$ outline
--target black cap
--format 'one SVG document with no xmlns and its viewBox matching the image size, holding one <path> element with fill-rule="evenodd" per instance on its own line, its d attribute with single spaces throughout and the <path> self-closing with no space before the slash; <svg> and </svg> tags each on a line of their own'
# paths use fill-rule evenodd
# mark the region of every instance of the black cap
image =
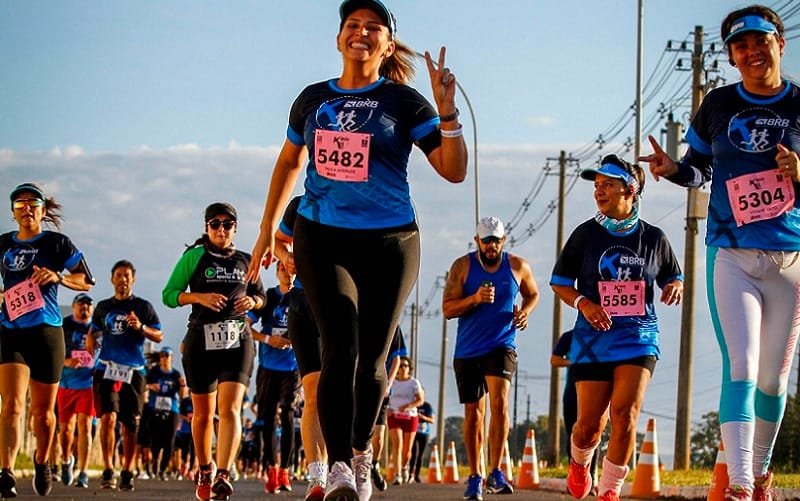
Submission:
<svg viewBox="0 0 800 501">
<path fill-rule="evenodd" d="M 235 208 L 231 204 L 223 202 L 216 202 L 211 204 L 206 208 L 205 213 L 205 221 L 208 222 L 216 216 L 223 214 L 228 214 L 235 222 L 237 219 L 237 213 Z"/>
<path fill-rule="evenodd" d="M 19 185 L 11 192 L 10 196 L 10 200 L 13 202 L 17 197 L 21 193 L 27 192 L 35 194 L 37 198 L 42 200 L 46 200 L 44 190 L 37 185 L 31 182 L 27 182 Z"/>
<path fill-rule="evenodd" d="M 390 34 L 394 35 L 396 32 L 396 21 L 394 16 L 388 8 L 379 0 L 346 0 L 341 3 L 339 10 L 340 14 L 340 29 L 347 17 L 355 11 L 359 9 L 368 9 L 376 13 L 382 20 L 389 30 Z"/>
<path fill-rule="evenodd" d="M 80 293 L 75 296 L 73 300 L 73 304 L 80 303 L 86 303 L 90 305 L 93 304 L 93 298 L 89 295 L 86 293 Z"/>
</svg>

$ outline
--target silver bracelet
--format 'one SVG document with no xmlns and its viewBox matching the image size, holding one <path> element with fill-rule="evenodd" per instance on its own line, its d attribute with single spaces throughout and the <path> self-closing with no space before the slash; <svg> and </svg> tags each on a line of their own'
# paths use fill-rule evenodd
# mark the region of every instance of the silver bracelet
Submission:
<svg viewBox="0 0 800 501">
<path fill-rule="evenodd" d="M 452 130 L 448 130 L 440 129 L 441 137 L 446 138 L 457 138 L 463 136 L 463 125 L 459 124 L 457 128 Z"/>
<path fill-rule="evenodd" d="M 573 306 L 575 309 L 579 309 L 579 305 L 582 300 L 586 298 L 585 297 L 584 295 L 578 295 L 573 302 Z"/>
</svg>

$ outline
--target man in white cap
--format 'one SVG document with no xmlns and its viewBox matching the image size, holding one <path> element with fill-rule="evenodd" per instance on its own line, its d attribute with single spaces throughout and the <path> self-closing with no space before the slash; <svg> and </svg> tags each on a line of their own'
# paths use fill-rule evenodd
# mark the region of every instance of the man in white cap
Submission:
<svg viewBox="0 0 800 501">
<path fill-rule="evenodd" d="M 489 448 L 489 474 L 485 487 L 489 493 L 509 494 L 514 491 L 499 466 L 509 430 L 508 399 L 511 379 L 517 364 L 516 331 L 527 328 L 528 318 L 539 300 L 539 293 L 530 265 L 525 259 L 502 250 L 507 237 L 502 222 L 495 217 L 484 217 L 478 224 L 475 239 L 477 249 L 455 260 L 450 269 L 443 296 L 443 312 L 446 318 L 459 318 L 453 366 L 455 372 L 460 401 L 465 407 L 464 436 L 470 471 L 464 498 L 470 500 L 483 500 L 483 479 L 479 473 L 478 462 L 484 439 L 482 429 L 486 407 L 486 393 L 489 395 L 491 414 L 487 441 Z M 518 294 L 521 298 L 521 304 L 514 303 Z"/>
</svg>

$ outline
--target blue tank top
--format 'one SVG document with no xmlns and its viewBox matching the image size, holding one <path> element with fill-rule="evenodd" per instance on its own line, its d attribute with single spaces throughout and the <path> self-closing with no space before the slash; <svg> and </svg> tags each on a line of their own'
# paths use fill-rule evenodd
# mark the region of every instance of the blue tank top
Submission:
<svg viewBox="0 0 800 501">
<path fill-rule="evenodd" d="M 512 272 L 507 251 L 503 252 L 500 266 L 496 272 L 490 273 L 485 270 L 477 259 L 477 252 L 469 253 L 469 270 L 463 288 L 464 296 L 473 294 L 486 282 L 491 282 L 495 289 L 495 303 L 484 303 L 480 304 L 459 318 L 454 358 L 466 358 L 482 356 L 496 349 L 506 347 L 516 349 L 515 339 L 516 329 L 513 324 L 513 310 L 514 302 L 519 291 L 519 286 Z"/>
</svg>

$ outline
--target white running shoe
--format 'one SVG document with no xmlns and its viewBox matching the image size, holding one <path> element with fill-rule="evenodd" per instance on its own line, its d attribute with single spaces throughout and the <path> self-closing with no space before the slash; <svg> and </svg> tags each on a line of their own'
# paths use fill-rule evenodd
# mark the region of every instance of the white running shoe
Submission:
<svg viewBox="0 0 800 501">
<path fill-rule="evenodd" d="M 355 455 L 352 460 L 353 470 L 356 483 L 356 488 L 360 501 L 369 501 L 371 497 L 373 488 L 371 478 L 373 456 L 371 447 L 367 451 L 362 454 Z"/>
<path fill-rule="evenodd" d="M 327 489 L 324 501 L 359 501 L 359 496 L 356 488 L 355 477 L 351 469 L 346 462 L 338 461 L 332 465 L 328 474 Z"/>
</svg>

